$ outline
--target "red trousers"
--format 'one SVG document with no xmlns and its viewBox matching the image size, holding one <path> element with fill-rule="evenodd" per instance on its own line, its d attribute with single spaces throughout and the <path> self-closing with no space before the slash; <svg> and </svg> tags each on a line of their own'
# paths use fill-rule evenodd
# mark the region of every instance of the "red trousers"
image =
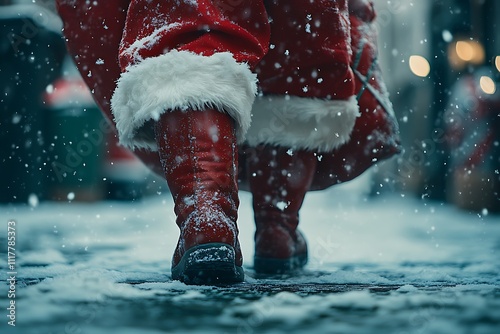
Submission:
<svg viewBox="0 0 500 334">
<path fill-rule="evenodd" d="M 370 162 L 362 164 L 360 170 L 317 187 L 321 188 L 354 177 L 373 163 L 372 153 L 365 153 L 366 139 L 373 131 L 383 132 L 371 144 L 374 148 L 392 146 L 384 155 L 380 154 L 375 160 L 383 159 L 397 152 L 396 128 L 377 66 L 372 66 L 377 52 L 373 40 L 363 44 L 360 56 L 353 54 L 353 32 L 364 39 L 373 38 L 371 24 L 375 16 L 371 2 L 364 0 L 319 0 L 315 1 L 301 0 L 248 1 L 238 0 L 196 0 L 174 1 L 146 0 L 111 0 L 96 2 L 81 0 L 58 0 L 58 9 L 63 21 L 69 50 L 101 109 L 116 125 L 121 142 L 131 148 L 156 149 L 151 123 L 169 110 L 186 108 L 202 110 L 209 106 L 229 114 L 235 119 L 240 141 L 249 145 L 268 144 L 316 151 L 331 156 L 330 163 L 341 168 L 346 159 L 338 152 L 348 146 L 347 155 L 360 157 Z M 157 154 L 137 149 L 136 154 L 145 161 L 157 166 Z M 363 116 L 366 108 L 357 105 L 363 99 L 370 99 L 369 111 L 377 116 L 375 120 Z M 356 160 L 349 170 L 356 169 Z"/>
</svg>

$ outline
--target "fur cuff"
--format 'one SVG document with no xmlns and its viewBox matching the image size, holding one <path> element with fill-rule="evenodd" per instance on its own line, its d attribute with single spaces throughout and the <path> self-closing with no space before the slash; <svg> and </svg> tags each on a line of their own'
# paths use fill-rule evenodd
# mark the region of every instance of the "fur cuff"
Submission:
<svg viewBox="0 0 500 334">
<path fill-rule="evenodd" d="M 332 100 L 286 96 L 276 96 L 270 95 L 257 98 L 252 109 L 252 124 L 247 133 L 246 139 L 250 146 L 256 146 L 260 144 L 269 144 L 298 149 L 313 150 L 319 152 L 329 152 L 348 141 L 355 124 L 356 119 L 359 115 L 359 109 L 355 96 L 345 100 Z"/>
<path fill-rule="evenodd" d="M 231 53 L 227 52 L 214 54 L 208 57 L 185 51 L 178 51 L 174 50 L 160 56 L 146 59 L 135 65 L 128 67 L 118 80 L 116 89 L 111 100 L 111 104 L 121 144 L 129 148 L 144 148 L 152 150 L 157 150 L 151 121 L 158 120 L 161 114 L 174 110 L 202 110 L 212 108 L 228 114 L 236 121 L 238 138 L 241 142 L 250 124 L 250 114 L 256 91 L 256 75 L 252 73 L 247 64 L 236 62 Z"/>
</svg>

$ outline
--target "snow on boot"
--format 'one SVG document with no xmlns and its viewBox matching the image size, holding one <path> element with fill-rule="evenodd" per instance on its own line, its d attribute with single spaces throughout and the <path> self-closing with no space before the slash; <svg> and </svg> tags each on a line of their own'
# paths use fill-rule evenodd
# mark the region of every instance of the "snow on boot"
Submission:
<svg viewBox="0 0 500 334">
<path fill-rule="evenodd" d="M 219 284 L 239 282 L 243 281 L 242 256 L 238 240 L 237 211 L 239 203 L 236 179 L 237 161 L 234 122 L 229 116 L 215 110 L 204 111 L 174 111 L 163 114 L 155 126 L 156 139 L 159 149 L 159 153 L 167 181 L 175 203 L 176 222 L 180 229 L 180 237 L 172 261 L 172 278 L 190 284 Z"/>
<path fill-rule="evenodd" d="M 307 245 L 303 236 L 297 229 L 299 221 L 299 211 L 302 205 L 306 192 L 309 188 L 315 171 L 316 159 L 312 152 L 304 151 L 294 151 L 279 147 L 266 146 L 262 145 L 254 149 L 248 157 L 248 169 L 250 180 L 250 187 L 253 197 L 254 218 L 256 223 L 254 268 L 257 273 L 270 274 L 280 274 L 289 273 L 302 268 L 307 262 Z"/>
</svg>

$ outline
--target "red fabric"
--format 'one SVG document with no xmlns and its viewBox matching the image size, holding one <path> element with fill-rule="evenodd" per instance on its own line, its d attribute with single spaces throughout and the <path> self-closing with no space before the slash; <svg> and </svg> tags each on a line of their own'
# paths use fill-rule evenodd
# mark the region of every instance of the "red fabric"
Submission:
<svg viewBox="0 0 500 334">
<path fill-rule="evenodd" d="M 65 35 L 68 49 L 83 79 L 91 91 L 95 101 L 108 120 L 112 123 L 113 117 L 110 105 L 110 101 L 116 86 L 116 82 L 121 74 L 121 70 L 118 63 L 118 51 L 125 23 L 129 0 L 113 0 L 101 1 L 96 5 L 88 1 L 71 1 L 57 0 L 58 13 L 63 17 Z M 131 159 L 132 153 L 122 146 L 118 146 L 118 141 L 115 133 L 110 133 L 107 138 L 108 144 L 108 162 L 124 159 Z M 162 172 L 157 152 L 133 152 L 151 169 L 158 173 Z"/>
<path fill-rule="evenodd" d="M 207 0 L 171 2 L 156 0 L 109 0 L 96 3 L 83 0 L 58 0 L 58 10 L 63 20 L 68 47 L 85 81 L 90 88 L 98 104 L 109 119 L 113 119 L 110 108 L 110 100 L 121 72 L 142 58 L 156 56 L 171 49 L 188 50 L 205 55 L 229 50 L 237 61 L 249 63 L 259 76 L 261 90 L 266 94 L 288 94 L 306 97 L 344 99 L 361 90 L 363 85 L 359 77 L 353 76 L 353 66 L 360 36 L 364 34 L 370 40 L 363 48 L 359 64 L 355 69 L 366 76 L 376 54 L 375 36 L 368 24 L 375 16 L 371 2 L 366 0 L 312 1 L 257 1 Z M 359 99 L 362 115 L 357 121 L 350 141 L 329 156 L 325 155 L 319 163 L 312 189 L 322 189 L 337 183 L 349 180 L 360 174 L 376 161 L 386 158 L 398 152 L 396 123 L 368 89 L 363 89 Z M 159 160 L 156 153 L 137 151 L 137 155 L 150 166 L 155 165 L 158 171 Z M 378 90 L 385 90 L 376 67 L 368 81 Z M 157 31 L 152 43 L 144 43 L 144 38 Z M 197 3 L 197 9 L 188 3 Z M 352 45 L 346 43 L 352 36 Z"/>
<path fill-rule="evenodd" d="M 349 0 L 350 12 L 351 32 L 353 56 L 350 64 L 355 74 L 355 91 L 357 95 L 361 115 L 357 120 L 349 141 L 345 144 L 330 154 L 322 154 L 319 158 L 316 175 L 310 190 L 320 190 L 339 183 L 349 181 L 360 175 L 375 163 L 388 158 L 400 152 L 400 146 L 397 121 L 389 111 L 392 107 L 387 95 L 385 85 L 376 59 L 378 54 L 377 45 L 376 31 L 372 24 L 375 17 L 375 12 L 371 1 L 363 0 Z M 374 89 L 375 94 L 370 90 Z"/>
<path fill-rule="evenodd" d="M 101 1 L 95 6 L 92 1 L 81 0 L 73 1 L 57 0 L 58 11 L 64 22 L 64 33 L 69 51 L 84 80 L 89 87 L 97 103 L 109 120 L 113 119 L 110 106 L 110 100 L 116 87 L 116 83 L 121 73 L 118 63 L 118 52 L 126 17 L 129 0 L 113 0 Z"/>
<path fill-rule="evenodd" d="M 336 1 L 324 0 L 312 2 L 308 1 L 217 1 L 197 0 L 197 8 L 180 1 L 178 5 L 159 0 L 109 0 L 95 5 L 85 0 L 66 1 L 57 0 L 58 10 L 63 20 L 68 46 L 85 81 L 93 91 L 95 99 L 109 118 L 113 119 L 110 112 L 109 101 L 114 90 L 121 71 L 145 58 L 161 55 L 171 49 L 186 50 L 205 55 L 226 51 L 231 52 L 237 61 L 249 63 L 259 75 L 261 89 L 265 93 L 286 94 L 309 97 L 330 97 L 334 99 L 346 99 L 354 93 L 353 73 L 348 66 L 350 58 L 349 27 L 347 0 Z"/>
<path fill-rule="evenodd" d="M 350 36 L 347 0 L 340 0 L 334 1 L 328 0 L 306 1 L 275 0 L 266 2 L 271 28 L 271 47 L 256 69 L 259 79 L 259 84 L 264 94 L 286 94 L 303 97 L 327 98 L 344 100 L 354 95 L 354 77 L 349 65 L 351 54 L 349 41 Z"/>
<path fill-rule="evenodd" d="M 145 58 L 158 56 L 174 49 L 185 51 L 191 51 L 195 53 L 208 56 L 218 52 L 231 52 L 236 61 L 248 63 L 254 67 L 267 51 L 269 40 L 269 26 L 267 22 L 267 16 L 262 1 L 209 1 L 205 0 L 172 2 L 161 0 L 131 0 L 129 8 L 120 51 L 120 63 L 123 70 L 128 66 Z"/>
</svg>

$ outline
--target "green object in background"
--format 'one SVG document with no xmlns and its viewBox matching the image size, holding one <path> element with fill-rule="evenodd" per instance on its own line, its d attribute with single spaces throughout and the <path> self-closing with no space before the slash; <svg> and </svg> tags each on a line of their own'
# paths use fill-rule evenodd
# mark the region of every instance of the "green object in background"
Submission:
<svg viewBox="0 0 500 334">
<path fill-rule="evenodd" d="M 65 79 L 55 83 L 53 89 L 46 97 L 47 108 L 46 112 L 47 118 L 46 132 L 47 136 L 46 143 L 48 155 L 46 166 L 46 172 L 49 179 L 49 199 L 66 201 L 67 200 L 90 201 L 101 200 L 104 196 L 104 188 L 102 168 L 104 163 L 104 149 L 107 135 L 111 129 L 92 99 L 87 87 L 80 79 Z"/>
</svg>

